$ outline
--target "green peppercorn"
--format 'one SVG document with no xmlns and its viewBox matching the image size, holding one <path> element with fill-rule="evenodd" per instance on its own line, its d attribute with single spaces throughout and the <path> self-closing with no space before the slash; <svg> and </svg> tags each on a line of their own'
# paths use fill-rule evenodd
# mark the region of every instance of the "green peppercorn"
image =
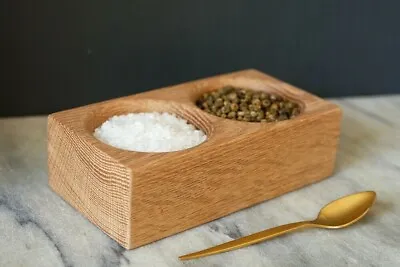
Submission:
<svg viewBox="0 0 400 267">
<path fill-rule="evenodd" d="M 257 117 L 258 113 L 255 111 L 251 111 L 250 114 L 251 117 Z"/>
<path fill-rule="evenodd" d="M 278 106 L 276 103 L 275 103 L 271 104 L 271 106 L 269 108 L 270 111 L 274 110 L 277 111 L 279 107 Z"/>
<path fill-rule="evenodd" d="M 276 119 L 276 114 L 273 114 L 269 112 L 266 112 L 265 117 L 268 121 L 275 121 Z"/>
<path fill-rule="evenodd" d="M 262 101 L 262 107 L 266 108 L 270 106 L 271 104 L 271 102 L 267 99 L 266 99 Z"/>
<path fill-rule="evenodd" d="M 207 99 L 209 95 L 210 97 L 210 94 L 209 93 L 205 93 L 202 95 L 202 99 Z"/>
<path fill-rule="evenodd" d="M 240 98 L 244 98 L 245 94 L 246 96 L 246 91 L 243 89 L 239 89 L 237 92 L 237 93 L 239 97 Z"/>
<path fill-rule="evenodd" d="M 246 101 L 244 102 L 248 102 L 247 103 L 251 101 L 252 98 L 252 94 L 248 92 L 247 92 L 244 98 L 242 98 Z"/>
<path fill-rule="evenodd" d="M 239 108 L 238 104 L 234 103 L 233 102 L 230 106 L 230 108 L 231 110 L 236 112 L 236 110 L 237 112 Z"/>
<path fill-rule="evenodd" d="M 215 99 L 219 97 L 220 95 L 221 94 L 217 91 L 213 91 L 212 93 L 211 91 L 211 97 Z"/>
<path fill-rule="evenodd" d="M 223 99 L 221 98 L 217 98 L 215 101 L 214 105 L 218 108 L 223 106 Z"/>
<path fill-rule="evenodd" d="M 278 112 L 279 115 L 282 115 L 287 113 L 287 110 L 285 109 L 279 109 Z"/>
<path fill-rule="evenodd" d="M 238 98 L 236 92 L 232 92 L 227 95 L 228 99 L 228 100 L 232 101 Z"/>
<path fill-rule="evenodd" d="M 269 109 L 266 113 L 267 116 L 267 113 L 273 115 L 273 116 L 277 116 L 277 110 L 273 109 Z"/>
<path fill-rule="evenodd" d="M 226 114 L 230 112 L 230 106 L 223 106 L 221 109 L 221 113 Z"/>
<path fill-rule="evenodd" d="M 285 108 L 288 110 L 290 110 L 294 108 L 294 103 L 289 101 L 286 101 L 285 104 Z"/>
<path fill-rule="evenodd" d="M 263 91 L 260 95 L 260 100 L 264 100 L 267 99 L 268 95 L 264 92 Z"/>
<path fill-rule="evenodd" d="M 240 103 L 240 110 L 245 111 L 247 111 L 249 108 L 250 107 L 246 104 L 242 103 L 241 105 Z"/>
<path fill-rule="evenodd" d="M 265 115 L 264 117 L 264 112 L 260 111 L 257 113 L 257 118 L 256 116 L 257 121 L 262 121 L 260 120 L 264 119 Z"/>
<path fill-rule="evenodd" d="M 258 99 L 259 101 L 260 97 L 260 93 L 255 93 L 252 95 L 252 99 L 254 100 Z"/>
<path fill-rule="evenodd" d="M 262 108 L 260 104 L 253 104 L 253 110 L 258 111 L 260 111 Z"/>
<path fill-rule="evenodd" d="M 236 112 L 232 111 L 228 113 L 227 117 L 231 119 L 235 118 L 236 116 Z"/>
<path fill-rule="evenodd" d="M 252 104 L 255 105 L 261 105 L 261 100 L 258 98 L 253 98 L 252 100 Z"/>
<path fill-rule="evenodd" d="M 279 115 L 278 120 L 282 121 L 283 120 L 287 120 L 288 118 L 289 117 L 285 114 L 281 114 L 283 115 Z"/>
<path fill-rule="evenodd" d="M 271 94 L 269 98 L 270 98 L 271 101 L 280 101 L 282 98 L 281 97 L 274 94 Z"/>
</svg>

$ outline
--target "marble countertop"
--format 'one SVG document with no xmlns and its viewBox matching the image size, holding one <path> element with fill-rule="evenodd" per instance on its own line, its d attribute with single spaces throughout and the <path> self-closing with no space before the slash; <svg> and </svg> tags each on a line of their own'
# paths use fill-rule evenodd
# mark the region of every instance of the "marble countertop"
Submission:
<svg viewBox="0 0 400 267">
<path fill-rule="evenodd" d="M 46 147 L 46 117 L 35 117 L 0 119 L 0 266 L 52 266 L 145 266 L 208 266 L 212 267 L 231 266 L 294 266 L 363 266 L 400 266 L 400 95 L 394 96 L 352 98 L 331 100 L 343 108 L 344 114 L 341 139 L 335 174 L 326 180 L 215 221 L 134 250 L 126 251 L 83 217 L 49 189 L 47 184 Z M 358 223 L 345 229 L 337 230 L 310 229 L 280 237 L 260 244 L 227 253 L 190 261 L 180 262 L 177 256 L 205 248 L 271 227 L 290 222 L 314 218 L 322 206 L 339 197 L 362 190 L 375 190 L 379 198 L 368 216 Z"/>
</svg>

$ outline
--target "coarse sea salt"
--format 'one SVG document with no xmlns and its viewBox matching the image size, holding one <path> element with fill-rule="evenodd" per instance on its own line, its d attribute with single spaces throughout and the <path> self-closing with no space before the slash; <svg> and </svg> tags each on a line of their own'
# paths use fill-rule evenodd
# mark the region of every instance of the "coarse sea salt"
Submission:
<svg viewBox="0 0 400 267">
<path fill-rule="evenodd" d="M 114 116 L 110 118 L 94 131 L 94 136 L 101 141 L 111 146 L 125 150 L 143 152 L 169 152 L 187 149 L 198 145 L 205 141 L 207 137 L 203 131 L 197 129 L 191 124 L 184 119 L 178 117 L 174 114 L 166 113 L 150 112 L 148 113 L 131 113 L 123 115 Z"/>
</svg>

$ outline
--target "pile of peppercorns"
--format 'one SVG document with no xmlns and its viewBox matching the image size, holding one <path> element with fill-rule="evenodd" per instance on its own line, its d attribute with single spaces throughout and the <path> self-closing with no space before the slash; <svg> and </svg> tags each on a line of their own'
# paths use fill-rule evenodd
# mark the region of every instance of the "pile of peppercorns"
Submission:
<svg viewBox="0 0 400 267">
<path fill-rule="evenodd" d="M 241 121 L 252 122 L 271 122 L 287 120 L 295 117 L 300 114 L 300 108 L 298 104 L 282 97 L 277 95 L 259 91 L 255 91 L 247 89 L 230 86 L 226 86 L 224 87 L 212 92 L 205 93 L 197 100 L 196 105 L 200 108 L 207 112 L 220 117 Z"/>
</svg>

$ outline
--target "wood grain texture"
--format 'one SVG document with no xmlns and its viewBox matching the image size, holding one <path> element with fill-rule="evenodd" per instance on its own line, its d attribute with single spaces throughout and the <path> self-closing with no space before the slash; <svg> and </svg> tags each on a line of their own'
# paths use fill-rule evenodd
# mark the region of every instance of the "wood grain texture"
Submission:
<svg viewBox="0 0 400 267">
<path fill-rule="evenodd" d="M 334 169 L 337 148 L 340 131 L 341 111 L 337 106 L 295 87 L 255 70 L 245 70 L 186 83 L 51 114 L 48 121 L 49 183 L 52 189 L 125 248 L 135 248 L 199 225 L 296 189 L 330 176 Z M 186 150 L 167 153 L 130 152 L 111 147 L 93 138 L 93 131 L 112 115 L 141 111 L 164 111 L 178 114 L 206 132 L 208 136 L 207 141 L 198 146 Z M 293 119 L 274 123 L 253 123 L 234 121 L 217 117 L 202 111 L 195 106 L 195 100 L 204 92 L 214 90 L 225 85 L 239 86 L 279 94 L 299 102 L 302 107 L 302 114 Z"/>
</svg>

